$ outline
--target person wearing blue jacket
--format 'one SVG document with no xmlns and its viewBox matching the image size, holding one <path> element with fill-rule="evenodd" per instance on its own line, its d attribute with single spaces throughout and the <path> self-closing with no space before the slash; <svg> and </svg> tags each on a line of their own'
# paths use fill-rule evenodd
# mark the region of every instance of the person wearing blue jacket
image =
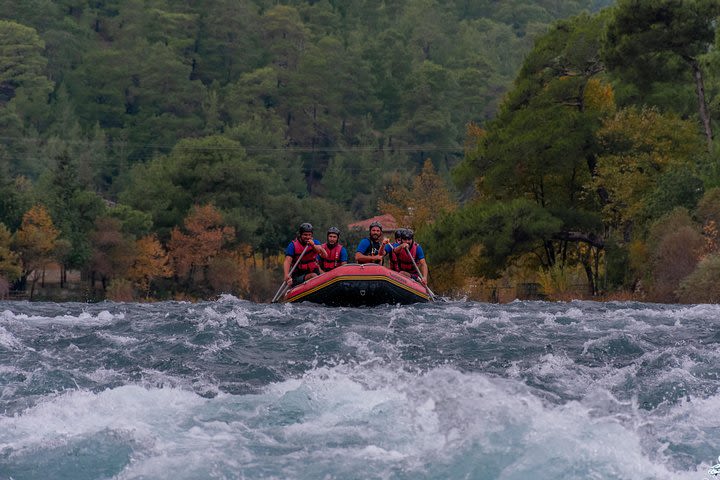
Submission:
<svg viewBox="0 0 720 480">
<path fill-rule="evenodd" d="M 357 248 L 355 255 L 355 261 L 360 264 L 371 263 L 382 264 L 386 251 L 384 247 L 389 241 L 387 238 L 383 239 L 382 236 L 383 233 L 382 226 L 379 222 L 372 222 L 369 227 L 369 236 L 361 240 Z"/>
</svg>

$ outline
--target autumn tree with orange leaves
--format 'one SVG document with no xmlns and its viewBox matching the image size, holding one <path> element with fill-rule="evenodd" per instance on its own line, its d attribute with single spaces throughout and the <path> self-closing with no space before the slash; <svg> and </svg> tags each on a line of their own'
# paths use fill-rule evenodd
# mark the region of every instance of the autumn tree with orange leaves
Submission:
<svg viewBox="0 0 720 480">
<path fill-rule="evenodd" d="M 212 205 L 194 206 L 183 222 L 183 229 L 176 227 L 172 230 L 168 247 L 171 264 L 178 281 L 184 284 L 187 289 L 199 286 L 198 290 L 207 290 L 207 274 L 211 261 L 221 253 L 226 245 L 234 239 L 235 233 L 234 228 L 223 225 L 224 221 L 221 213 Z"/>
<path fill-rule="evenodd" d="M 95 221 L 95 230 L 91 235 L 91 246 L 92 250 L 90 262 L 91 278 L 93 283 L 97 276 L 102 283 L 103 291 L 107 288 L 109 281 L 116 278 L 122 278 L 127 274 L 135 259 L 135 247 L 133 239 L 122 232 L 122 225 L 120 221 L 114 218 L 102 217 Z"/>
<path fill-rule="evenodd" d="M 4 224 L 0 222 L 0 299 L 7 298 L 9 291 L 10 282 L 14 281 L 20 277 L 22 271 L 20 259 L 17 253 L 11 250 L 11 246 L 12 236 L 10 232 Z"/>
<path fill-rule="evenodd" d="M 14 246 L 19 255 L 22 262 L 22 272 L 20 278 L 21 286 L 25 285 L 28 279 L 31 279 L 30 299 L 32 299 L 36 283 L 44 269 L 51 260 L 59 232 L 55 226 L 46 208 L 39 204 L 34 206 L 24 214 L 21 225 L 14 237 Z"/>
<path fill-rule="evenodd" d="M 141 238 L 136 241 L 136 255 L 135 260 L 128 273 L 128 277 L 132 281 L 136 288 L 142 292 L 147 301 L 150 297 L 150 293 L 152 282 L 159 278 L 167 278 L 172 276 L 173 271 L 170 265 L 170 259 L 167 252 L 159 241 L 156 235 L 152 234 Z"/>
<path fill-rule="evenodd" d="M 457 205 L 453 199 L 442 178 L 436 173 L 431 160 L 427 159 L 420 174 L 415 177 L 411 188 L 396 185 L 386 190 L 387 200 L 380 201 L 379 208 L 384 213 L 393 215 L 401 226 L 406 226 L 416 229 L 425 225 L 432 224 L 442 213 L 454 211 Z"/>
<path fill-rule="evenodd" d="M 249 294 L 251 259 L 250 247 L 246 245 L 243 247 L 230 251 L 223 251 L 211 260 L 208 267 L 207 280 L 215 293 Z"/>
</svg>

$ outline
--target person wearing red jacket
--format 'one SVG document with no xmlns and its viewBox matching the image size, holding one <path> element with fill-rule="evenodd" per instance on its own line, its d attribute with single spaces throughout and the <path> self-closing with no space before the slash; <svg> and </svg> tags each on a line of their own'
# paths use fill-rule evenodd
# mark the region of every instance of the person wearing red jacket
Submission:
<svg viewBox="0 0 720 480">
<path fill-rule="evenodd" d="M 286 247 L 286 257 L 283 266 L 285 282 L 290 286 L 297 285 L 317 276 L 322 272 L 316 257 L 324 252 L 324 250 L 319 241 L 313 238 L 313 226 L 309 223 L 304 223 L 300 225 L 296 238 Z M 291 273 L 292 266 L 297 263 L 297 265 Z"/>
<path fill-rule="evenodd" d="M 401 241 L 397 246 L 392 249 L 391 258 L 390 262 L 393 269 L 401 274 L 412 278 L 424 284 L 427 284 L 428 274 L 428 269 L 423 250 L 421 246 L 414 241 L 414 232 L 410 229 L 403 229 L 401 232 Z"/>
<path fill-rule="evenodd" d="M 348 256 L 346 248 L 339 243 L 340 232 L 339 228 L 333 226 L 328 228 L 327 233 L 327 242 L 321 245 L 325 253 L 318 254 L 318 260 L 322 271 L 326 272 L 338 267 L 338 266 L 346 264 Z"/>
</svg>

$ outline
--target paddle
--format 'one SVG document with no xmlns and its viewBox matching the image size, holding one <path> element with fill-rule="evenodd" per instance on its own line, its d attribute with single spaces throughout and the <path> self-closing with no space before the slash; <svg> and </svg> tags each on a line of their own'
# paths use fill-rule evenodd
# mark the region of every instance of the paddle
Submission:
<svg viewBox="0 0 720 480">
<path fill-rule="evenodd" d="M 289 287 L 285 281 L 283 278 L 283 282 L 270 303 L 275 303 L 279 299 L 282 294 L 283 289 L 287 290 Z M 302 252 L 299 256 L 298 259 L 292 267 L 288 275 L 292 276 L 293 272 L 300 262 L 303 256 L 309 247 L 309 245 L 306 245 Z"/>
<path fill-rule="evenodd" d="M 423 276 L 413 256 L 410 253 L 408 249 L 407 253 L 411 260 L 417 272 L 420 279 L 422 280 Z M 436 301 L 436 297 L 428 285 L 425 283 L 424 285 L 432 301 Z"/>
</svg>

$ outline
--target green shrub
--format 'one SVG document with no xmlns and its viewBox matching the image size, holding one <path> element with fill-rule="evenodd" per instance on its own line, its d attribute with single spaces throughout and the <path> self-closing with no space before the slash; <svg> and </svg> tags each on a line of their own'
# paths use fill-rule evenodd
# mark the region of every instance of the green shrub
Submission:
<svg viewBox="0 0 720 480">
<path fill-rule="evenodd" d="M 660 238 L 658 243 L 652 254 L 652 260 L 650 300 L 665 302 L 678 302 L 677 291 L 681 281 L 695 269 L 702 250 L 705 244 L 704 237 L 694 228 L 687 225 L 676 230 L 668 230 L 665 235 Z"/>
<path fill-rule="evenodd" d="M 693 272 L 684 279 L 681 283 L 677 293 L 680 302 L 687 303 L 720 303 L 720 282 L 717 281 L 720 277 L 720 254 L 714 254 L 706 257 L 699 263 Z"/>
</svg>

